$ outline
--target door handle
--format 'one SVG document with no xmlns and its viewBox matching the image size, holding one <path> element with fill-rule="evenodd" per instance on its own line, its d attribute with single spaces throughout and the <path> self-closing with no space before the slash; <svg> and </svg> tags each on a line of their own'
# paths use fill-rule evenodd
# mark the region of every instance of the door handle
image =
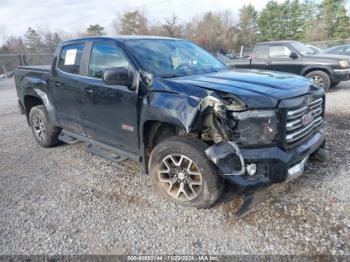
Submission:
<svg viewBox="0 0 350 262">
<path fill-rule="evenodd" d="M 95 91 L 91 88 L 86 88 L 84 89 L 85 93 L 89 94 L 93 94 L 94 92 Z"/>
<path fill-rule="evenodd" d="M 64 84 L 60 82 L 56 81 L 55 84 L 55 86 L 59 88 L 64 87 Z"/>
</svg>

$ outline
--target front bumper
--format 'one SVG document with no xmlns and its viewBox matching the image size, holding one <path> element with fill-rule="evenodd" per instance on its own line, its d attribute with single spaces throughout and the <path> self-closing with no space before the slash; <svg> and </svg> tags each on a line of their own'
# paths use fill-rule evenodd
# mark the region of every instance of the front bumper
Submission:
<svg viewBox="0 0 350 262">
<path fill-rule="evenodd" d="M 272 185 L 274 183 L 282 183 L 298 177 L 303 173 L 305 164 L 309 156 L 316 151 L 319 147 L 323 145 L 325 141 L 325 133 L 323 129 L 319 130 L 311 137 L 303 143 L 292 149 L 284 150 L 278 147 L 269 147 L 249 149 L 240 148 L 240 153 L 243 157 L 245 164 L 255 163 L 258 166 L 256 175 L 250 177 L 247 173 L 243 175 L 223 175 L 224 178 L 231 183 L 240 187 L 248 189 L 255 189 Z M 220 167 L 220 163 L 216 163 L 219 169 L 222 170 L 222 164 Z"/>
<path fill-rule="evenodd" d="M 333 77 L 333 82 L 338 82 L 350 80 L 350 68 L 346 68 L 348 69 L 333 69 L 334 73 L 332 79 Z"/>
</svg>

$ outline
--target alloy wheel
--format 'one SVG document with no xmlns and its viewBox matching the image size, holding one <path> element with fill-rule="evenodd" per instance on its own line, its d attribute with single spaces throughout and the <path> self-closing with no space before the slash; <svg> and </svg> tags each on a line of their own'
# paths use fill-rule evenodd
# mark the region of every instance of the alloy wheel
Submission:
<svg viewBox="0 0 350 262">
<path fill-rule="evenodd" d="M 160 170 L 158 170 L 159 181 L 160 181 L 163 188 L 170 196 L 177 200 L 182 201 L 190 201 L 196 198 L 200 193 L 202 189 L 203 181 L 202 175 L 199 170 L 198 166 L 188 157 L 184 155 L 180 154 L 172 154 L 163 158 L 160 166 Z"/>
<path fill-rule="evenodd" d="M 33 115 L 32 122 L 34 132 L 37 138 L 41 141 L 46 139 L 46 131 L 44 122 L 37 114 Z"/>
<path fill-rule="evenodd" d="M 315 75 L 311 77 L 311 79 L 313 82 L 315 84 L 321 87 L 324 87 L 324 79 L 321 77 L 317 75 Z"/>
</svg>

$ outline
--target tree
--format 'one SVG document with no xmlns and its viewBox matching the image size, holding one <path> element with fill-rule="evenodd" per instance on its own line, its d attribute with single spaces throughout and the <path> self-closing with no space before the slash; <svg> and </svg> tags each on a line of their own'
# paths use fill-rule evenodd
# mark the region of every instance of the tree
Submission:
<svg viewBox="0 0 350 262">
<path fill-rule="evenodd" d="M 221 43 L 220 42 L 220 38 L 223 36 L 224 32 L 221 21 L 219 16 L 211 12 L 207 12 L 203 17 L 201 21 L 198 23 L 196 31 L 197 39 L 196 37 L 196 42 L 201 45 L 201 46 L 207 50 L 212 51 L 216 51 L 222 48 L 223 48 Z"/>
<path fill-rule="evenodd" d="M 322 36 L 326 39 L 330 39 L 337 35 L 339 36 L 345 34 L 346 28 L 348 22 L 346 21 L 348 18 L 346 14 L 345 4 L 345 0 L 323 0 L 320 6 L 320 21 L 322 32 Z M 339 24 L 341 27 L 339 30 Z"/>
<path fill-rule="evenodd" d="M 261 11 L 258 20 L 258 24 L 260 33 L 259 36 L 259 40 L 263 41 L 276 40 L 283 39 L 284 37 L 284 33 L 282 29 L 282 20 L 283 14 L 279 4 L 275 1 L 270 0 L 267 4 L 265 8 Z"/>
<path fill-rule="evenodd" d="M 238 35 L 240 45 L 245 45 L 251 47 L 256 43 L 256 38 L 258 30 L 258 26 L 257 21 L 258 17 L 258 13 L 255 9 L 250 3 L 248 6 L 244 5 L 242 9 L 239 10 L 239 24 L 238 22 L 239 37 Z"/>
<path fill-rule="evenodd" d="M 173 16 L 169 19 L 166 19 L 164 24 L 162 26 L 166 31 L 169 36 L 172 37 L 181 37 L 182 33 L 182 28 L 181 26 L 177 24 L 177 18 L 175 15 L 171 15 Z"/>
<path fill-rule="evenodd" d="M 184 26 L 182 34 L 184 39 L 191 40 L 189 41 L 194 41 L 196 37 L 196 27 L 194 23 L 192 22 L 190 22 L 188 23 Z"/>
<path fill-rule="evenodd" d="M 128 12 L 123 15 L 121 19 L 119 33 L 123 34 L 132 35 L 147 35 L 149 31 L 148 28 L 147 24 L 147 20 L 143 13 L 137 10 L 132 12 Z"/>
<path fill-rule="evenodd" d="M 335 38 L 339 39 L 343 39 L 349 37 L 350 33 L 350 25 L 349 18 L 347 15 L 345 7 L 345 1 L 343 0 L 339 7 L 336 18 L 336 29 L 334 34 Z"/>
<path fill-rule="evenodd" d="M 20 37 L 10 37 L 6 42 L 3 47 L 4 51 L 6 50 L 7 53 L 16 54 L 24 54 L 26 50 L 26 48 L 23 39 Z"/>
<path fill-rule="evenodd" d="M 57 32 L 53 33 L 49 31 L 42 34 L 44 36 L 42 36 L 44 40 L 43 43 L 44 48 L 43 48 L 45 52 L 52 53 L 54 52 L 57 46 L 63 39 Z"/>
<path fill-rule="evenodd" d="M 38 52 L 41 50 L 42 46 L 41 38 L 39 34 L 33 29 L 30 26 L 24 36 L 24 41 L 26 48 L 29 52 Z"/>
<path fill-rule="evenodd" d="M 300 0 L 294 0 L 290 1 L 288 0 L 281 4 L 283 11 L 283 27 L 282 27 L 285 32 L 285 37 L 289 39 L 292 39 L 297 40 L 301 37 L 302 33 L 302 26 L 304 22 L 303 18 L 304 19 L 302 10 L 303 10 L 302 6 L 299 1 Z"/>
<path fill-rule="evenodd" d="M 90 25 L 87 29 L 87 34 L 90 36 L 100 36 L 105 34 L 104 29 L 105 28 L 99 25 L 100 24 L 96 24 L 94 25 Z"/>
</svg>

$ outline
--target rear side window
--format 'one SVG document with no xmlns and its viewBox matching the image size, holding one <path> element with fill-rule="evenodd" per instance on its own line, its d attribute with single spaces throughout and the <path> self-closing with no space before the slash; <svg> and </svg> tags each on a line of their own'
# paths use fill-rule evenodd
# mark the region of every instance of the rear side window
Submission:
<svg viewBox="0 0 350 262">
<path fill-rule="evenodd" d="M 79 44 L 77 45 L 69 45 L 65 46 L 62 48 L 58 62 L 58 66 L 57 67 L 61 70 L 68 73 L 75 74 L 79 74 L 81 60 L 83 52 L 84 46 L 83 44 Z"/>
<path fill-rule="evenodd" d="M 265 45 L 257 45 L 255 49 L 255 58 L 258 59 L 266 59 L 268 57 L 267 54 L 267 47 L 269 46 Z"/>
<path fill-rule="evenodd" d="M 290 58 L 291 52 L 291 51 L 287 46 L 281 45 L 279 46 L 270 46 L 269 55 L 270 58 Z"/>
<path fill-rule="evenodd" d="M 89 68 L 89 76 L 97 78 L 102 78 L 103 72 L 106 68 L 121 67 L 128 68 L 129 64 L 127 59 L 122 50 L 118 47 L 112 44 L 104 43 L 97 43 L 93 45 L 90 59 Z"/>
</svg>

